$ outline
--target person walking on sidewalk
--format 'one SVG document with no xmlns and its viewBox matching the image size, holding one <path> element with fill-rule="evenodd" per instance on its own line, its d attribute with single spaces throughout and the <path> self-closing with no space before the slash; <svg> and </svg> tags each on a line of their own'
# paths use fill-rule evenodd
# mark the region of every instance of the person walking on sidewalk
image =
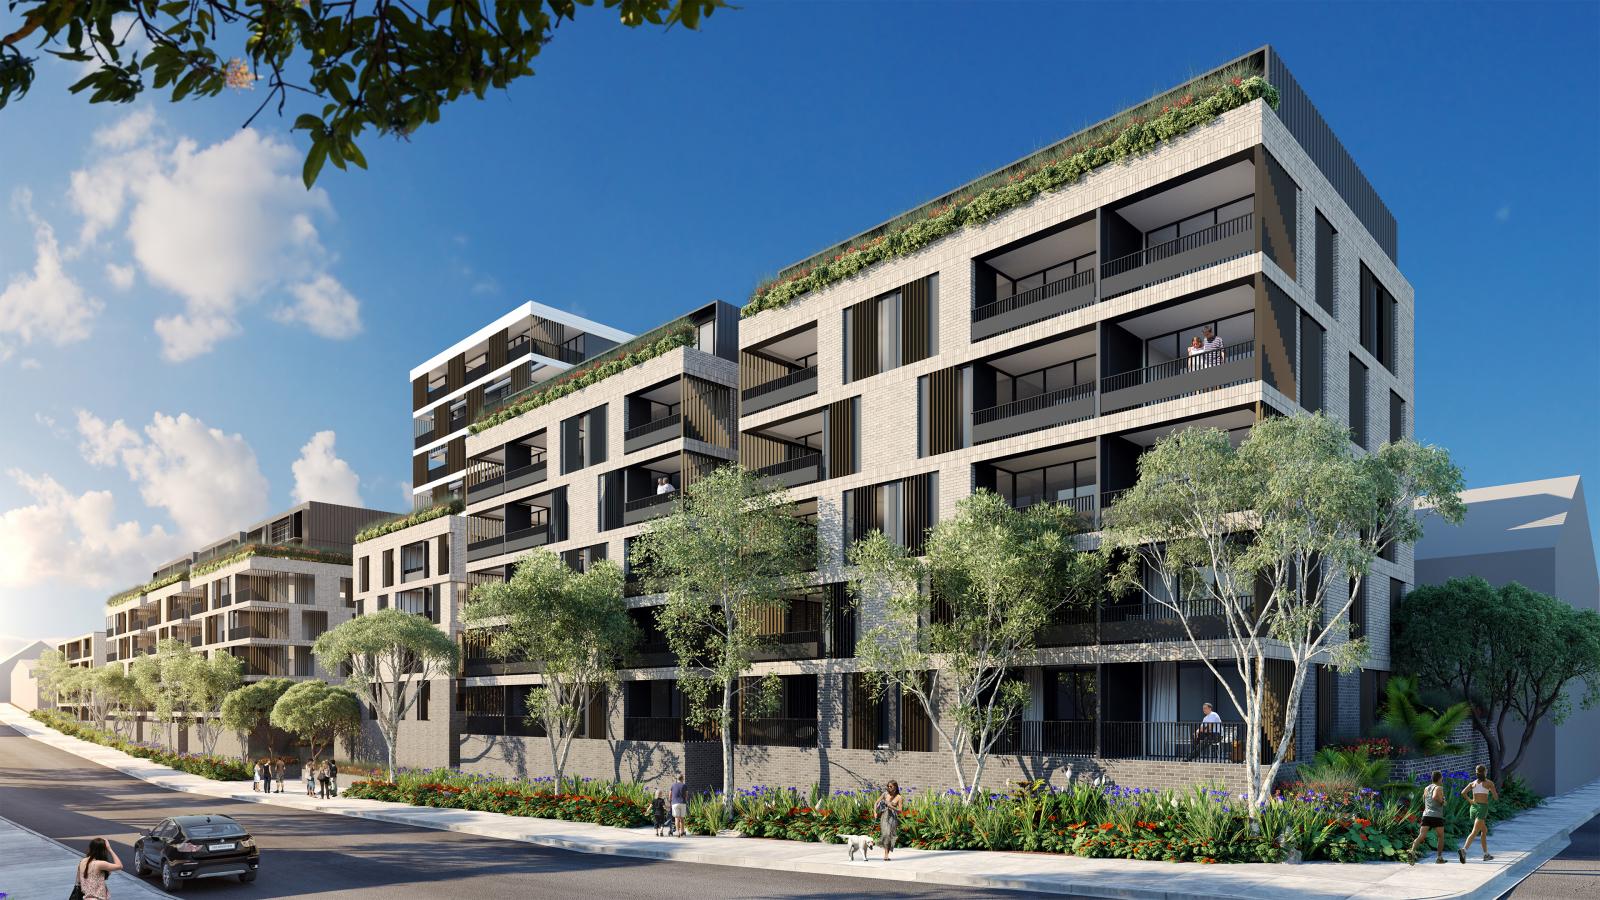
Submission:
<svg viewBox="0 0 1600 900">
<path fill-rule="evenodd" d="M 328 765 L 329 787 L 329 795 L 332 797 L 338 797 L 338 768 L 336 760 L 330 759 Z"/>
<path fill-rule="evenodd" d="M 1475 779 L 1461 791 L 1461 796 L 1469 801 L 1471 814 L 1473 819 L 1473 826 L 1458 852 L 1462 863 L 1466 863 L 1466 851 L 1475 837 L 1479 839 L 1483 852 L 1482 860 L 1490 861 L 1495 858 L 1488 852 L 1487 841 L 1489 806 L 1491 798 L 1498 799 L 1498 791 L 1496 785 L 1487 778 L 1486 766 L 1478 765 L 1475 769 Z"/>
<path fill-rule="evenodd" d="M 106 880 L 107 875 L 123 869 L 123 865 L 105 838 L 97 837 L 90 841 L 85 856 L 79 861 L 76 872 L 76 886 L 85 900 L 109 900 L 110 895 Z"/>
<path fill-rule="evenodd" d="M 671 814 L 673 818 L 673 836 L 678 837 L 686 836 L 685 821 L 687 817 L 687 788 L 681 771 L 669 787 L 669 802 Z"/>
<path fill-rule="evenodd" d="M 1444 817 L 1445 797 L 1442 781 L 1442 771 L 1433 771 L 1429 783 L 1423 790 L 1424 807 L 1418 834 L 1408 852 L 1408 863 L 1415 865 L 1419 845 L 1425 846 L 1427 835 L 1431 829 L 1435 834 L 1437 855 L 1436 863 L 1445 863 L 1444 852 L 1445 837 L 1444 832 L 1445 821 Z M 1460 855 L 1464 863 L 1464 850 Z"/>
<path fill-rule="evenodd" d="M 304 780 L 306 796 L 316 797 L 316 765 L 314 760 L 308 760 L 303 763 Z"/>
<path fill-rule="evenodd" d="M 253 769 L 253 792 L 260 792 L 262 789 L 262 785 L 265 774 L 265 766 L 263 761 L 258 759 L 254 764 Z M 270 782 L 267 786 L 270 792 Z"/>
<path fill-rule="evenodd" d="M 329 772 L 327 763 L 323 763 L 318 766 L 317 772 L 318 792 L 318 799 L 327 799 L 329 794 Z"/>
<path fill-rule="evenodd" d="M 903 799 L 896 780 L 891 780 L 886 784 L 884 792 L 875 805 L 880 825 L 880 845 L 883 850 L 883 861 L 889 861 L 891 852 L 895 845 L 901 814 L 903 810 Z"/>
</svg>

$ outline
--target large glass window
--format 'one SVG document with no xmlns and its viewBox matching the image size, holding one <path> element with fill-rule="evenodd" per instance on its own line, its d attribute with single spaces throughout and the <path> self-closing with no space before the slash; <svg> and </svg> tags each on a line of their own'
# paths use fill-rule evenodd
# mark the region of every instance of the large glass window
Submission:
<svg viewBox="0 0 1600 900">
<path fill-rule="evenodd" d="M 878 371 L 883 372 L 899 366 L 901 358 L 901 295 L 897 292 L 878 299 L 877 311 L 878 319 Z"/>
<path fill-rule="evenodd" d="M 1249 214 L 1253 211 L 1253 196 L 1248 196 L 1149 231 L 1145 234 L 1145 249 L 1152 248 L 1198 232 L 1224 222 Z"/>
<path fill-rule="evenodd" d="M 1217 319 L 1197 322 L 1187 327 L 1150 338 L 1145 341 L 1145 363 L 1147 367 L 1161 364 L 1185 357 L 1193 338 L 1200 337 L 1204 340 L 1204 331 L 1209 327 L 1227 348 L 1254 339 L 1254 312 L 1248 311 Z"/>
<path fill-rule="evenodd" d="M 1086 459 L 1015 472 L 997 471 L 996 475 L 999 492 L 1008 499 L 1015 508 L 1024 509 L 1040 502 L 1064 502 L 1080 497 L 1090 497 L 1095 494 L 1097 482 L 1095 459 Z"/>
<path fill-rule="evenodd" d="M 996 406 L 1057 391 L 1094 381 L 1097 358 L 1092 355 L 1032 371 L 1012 375 L 996 370 Z"/>
</svg>

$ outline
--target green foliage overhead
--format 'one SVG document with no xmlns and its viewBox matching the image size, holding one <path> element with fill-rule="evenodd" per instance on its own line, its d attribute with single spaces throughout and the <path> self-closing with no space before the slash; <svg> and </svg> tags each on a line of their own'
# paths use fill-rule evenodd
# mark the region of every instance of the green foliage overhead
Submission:
<svg viewBox="0 0 1600 900">
<path fill-rule="evenodd" d="M 367 541 L 449 515 L 459 514 L 464 508 L 463 500 L 457 499 L 446 503 L 370 525 L 357 532 L 354 538 L 355 544 Z"/>
<path fill-rule="evenodd" d="M 1470 703 L 1469 720 L 1488 745 L 1491 777 L 1498 781 L 1518 769 L 1541 721 L 1562 722 L 1575 704 L 1587 709 L 1600 700 L 1600 613 L 1576 609 L 1561 600 L 1512 582 L 1497 589 L 1477 576 L 1417 587 L 1398 601 L 1392 610 L 1394 660 L 1397 670 L 1417 673 L 1424 687 L 1437 688 Z M 1518 725 L 1522 737 L 1511 741 L 1505 733 L 1508 722 Z"/>
<path fill-rule="evenodd" d="M 555 378 L 502 408 L 484 416 L 470 426 L 471 433 L 476 434 L 620 373 L 683 346 L 695 343 L 695 331 L 682 325 L 646 343 L 637 339 Z"/>
<path fill-rule="evenodd" d="M 859 580 L 853 583 L 859 605 L 885 604 L 879 620 L 858 645 L 858 655 L 880 690 L 891 685 L 924 708 L 950 755 L 958 785 L 968 796 L 979 788 L 991 749 L 1029 700 L 1027 686 L 1008 674 L 1033 656 L 1039 633 L 1063 606 L 1090 607 L 1103 590 L 1104 564 L 1098 555 L 1080 551 L 1074 536 L 1085 527 L 1069 507 L 1042 502 L 1019 512 L 997 493 L 981 490 L 960 501 L 955 517 L 938 523 L 927 535 L 925 559 L 919 560 L 877 531 L 850 548 L 850 562 L 859 569 Z"/>
<path fill-rule="evenodd" d="M 733 719 L 745 674 L 753 663 L 752 653 L 771 642 L 759 629 L 759 615 L 787 609 L 786 592 L 797 585 L 815 557 L 814 528 L 799 518 L 787 495 L 739 465 L 720 466 L 685 486 L 670 515 L 651 522 L 634 542 L 631 561 L 649 591 L 668 595 L 656 618 L 679 665 L 679 685 L 687 702 L 686 721 L 721 735 L 725 789 L 730 801 L 735 789 L 733 757 Z M 746 710 L 770 706 L 770 692 L 747 700 Z"/>
<path fill-rule="evenodd" d="M 623 591 L 624 573 L 615 563 L 600 559 L 582 573 L 571 570 L 557 555 L 541 549 L 521 559 L 509 581 L 478 586 L 463 613 L 468 627 L 494 624 L 489 651 L 501 659 L 537 660 L 543 684 L 531 690 L 526 701 L 528 723 L 542 726 L 548 742 L 555 779 L 563 780 L 568 754 L 595 696 L 616 682 L 616 666 L 638 641 L 638 633 L 629 615 Z"/>
<path fill-rule="evenodd" d="M 910 212 L 881 227 L 793 266 L 777 280 L 759 287 L 741 312 L 745 318 L 786 304 L 807 293 L 858 274 L 875 264 L 909 255 L 967 226 L 977 225 L 1078 180 L 1100 167 L 1151 151 L 1160 144 L 1206 124 L 1226 112 L 1260 98 L 1276 109 L 1279 97 L 1275 88 L 1248 66 L 1200 79 L 1127 111 L 1107 123 L 1055 145 L 965 188 L 955 196 L 945 197 Z"/>
<path fill-rule="evenodd" d="M 88 93 L 90 103 L 130 103 L 148 86 L 178 99 L 219 95 L 225 88 L 262 90 L 262 101 L 245 125 L 270 104 L 282 115 L 292 98 L 314 100 L 314 111 L 298 115 L 293 128 L 306 132 L 311 144 L 302 172 L 305 185 L 312 186 L 324 164 L 367 166 L 355 140 L 369 129 L 402 138 L 439 119 L 444 105 L 466 96 L 478 97 L 534 74 L 533 62 L 563 21 L 574 20 L 579 5 L 592 6 L 595 0 L 528 0 L 494 3 L 435 0 L 415 5 L 387 0 L 366 4 L 305 0 L 137 0 L 15 0 L 9 10 L 18 16 L 10 33 L 0 34 L 0 108 L 26 95 L 34 80 L 36 59 L 24 50 L 35 47 L 63 60 L 93 67 L 69 89 Z M 725 5 L 723 0 L 604 0 L 604 8 L 615 11 L 622 25 L 697 28 L 701 20 Z M 149 47 L 142 55 L 127 48 L 135 31 Z"/>
<path fill-rule="evenodd" d="M 226 696 L 220 709 L 220 721 L 223 726 L 245 736 L 257 733 L 265 734 L 269 738 L 268 755 L 276 757 L 276 753 L 270 745 L 271 731 L 269 727 L 271 714 L 279 699 L 296 683 L 292 679 L 281 678 L 267 678 L 238 687 Z M 241 740 L 241 753 L 247 756 L 247 741 Z"/>
<path fill-rule="evenodd" d="M 297 682 L 283 692 L 274 705 L 268 719 L 273 726 L 301 737 L 310 744 L 313 760 L 320 758 L 322 749 L 330 747 L 337 737 L 353 733 L 360 728 L 361 704 L 355 694 L 348 689 L 313 680 Z"/>
<path fill-rule="evenodd" d="M 1245 725 L 1244 748 L 1248 809 L 1272 792 L 1279 768 L 1292 750 L 1301 693 L 1311 666 L 1328 660 L 1345 670 L 1357 666 L 1366 653 L 1365 641 L 1350 637 L 1347 613 L 1375 558 L 1392 545 L 1415 542 L 1423 533 L 1415 508 L 1423 502 L 1447 522 L 1460 521 L 1462 477 L 1444 450 L 1407 441 L 1385 445 L 1373 454 L 1357 453 L 1344 425 L 1319 413 L 1259 420 L 1236 449 L 1228 435 L 1217 429 L 1182 428 L 1163 438 L 1138 459 L 1138 482 L 1105 511 L 1101 550 L 1116 570 L 1115 590 L 1137 594 L 1183 623 L 1191 647 L 1198 652 Z M 1275 644 L 1291 673 L 1286 693 L 1265 690 L 1268 643 Z M 1222 638 L 1198 640 L 1190 623 L 1196 617 L 1222 619 Z M 1262 743 L 1270 744 L 1270 757 L 1263 766 Z"/>
</svg>

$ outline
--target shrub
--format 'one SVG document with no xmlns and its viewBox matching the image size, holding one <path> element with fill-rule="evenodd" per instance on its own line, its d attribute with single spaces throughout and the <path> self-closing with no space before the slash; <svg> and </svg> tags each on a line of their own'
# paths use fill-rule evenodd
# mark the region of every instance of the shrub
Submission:
<svg viewBox="0 0 1600 900">
<path fill-rule="evenodd" d="M 32 718 L 64 734 L 119 750 L 133 756 L 153 761 L 187 773 L 221 781 L 240 781 L 252 779 L 252 768 L 237 760 L 213 755 L 177 753 L 155 745 L 130 743 L 121 738 L 86 725 L 58 711 L 36 711 L 29 714 Z"/>
<path fill-rule="evenodd" d="M 449 502 L 414 512 L 408 515 L 399 516 L 370 525 L 357 532 L 354 537 L 354 544 L 367 541 L 445 516 L 460 513 L 464 508 L 463 500 L 457 499 Z"/>
</svg>

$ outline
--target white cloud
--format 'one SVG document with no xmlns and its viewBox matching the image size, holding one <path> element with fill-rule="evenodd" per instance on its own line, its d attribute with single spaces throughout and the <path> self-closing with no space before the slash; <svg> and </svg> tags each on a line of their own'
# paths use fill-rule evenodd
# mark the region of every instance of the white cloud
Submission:
<svg viewBox="0 0 1600 900">
<path fill-rule="evenodd" d="M 1512 211 L 1510 205 L 1502 205 L 1496 211 L 1494 215 L 1496 222 L 1501 223 L 1508 222 L 1511 216 Z"/>
<path fill-rule="evenodd" d="M 152 562 L 166 559 L 182 551 L 178 540 L 158 525 L 147 529 L 135 521 L 115 521 L 115 501 L 109 490 L 73 494 L 48 475 L 35 476 L 12 468 L 7 474 L 32 497 L 32 503 L 0 512 L 0 586 L 15 588 L 50 582 L 102 588 L 133 581 L 153 567 Z"/>
<path fill-rule="evenodd" d="M 18 193 L 17 205 L 24 210 L 34 227 L 35 264 L 31 272 L 14 274 L 0 293 L 0 336 L 13 336 L 23 343 L 46 342 L 59 346 L 83 340 L 89 336 L 91 323 L 103 308 L 103 303 L 86 293 L 64 268 L 62 254 L 53 228 L 33 214 L 26 190 Z"/>
<path fill-rule="evenodd" d="M 146 281 L 183 299 L 182 311 L 156 318 L 154 326 L 168 361 L 183 361 L 212 351 L 218 343 L 243 331 L 237 319 L 242 308 L 260 299 L 282 296 L 287 302 L 277 315 L 286 322 L 302 324 L 323 337 L 344 338 L 360 331 L 360 304 L 328 270 L 332 260 L 321 241 L 316 221 L 334 215 L 326 191 L 304 189 L 300 177 L 301 154 L 288 142 L 247 128 L 220 142 L 203 146 L 193 139 L 164 137 L 154 115 L 144 109 L 97 134 L 95 143 L 103 155 L 72 175 L 69 198 L 83 220 L 81 240 L 86 243 L 123 222 L 134 262 Z M 114 285 L 122 282 L 108 271 Z"/>
<path fill-rule="evenodd" d="M 301 449 L 301 455 L 291 466 L 295 481 L 293 496 L 296 502 L 315 500 L 352 506 L 363 506 L 359 489 L 359 478 L 347 462 L 339 458 L 335 452 L 336 434 L 331 430 L 316 432 Z"/>
<path fill-rule="evenodd" d="M 36 358 L 31 358 L 24 358 L 19 361 L 19 368 L 25 370 L 38 370 L 43 366 Z"/>
<path fill-rule="evenodd" d="M 359 301 L 331 276 L 323 274 L 308 282 L 291 286 L 289 291 L 297 299 L 294 305 L 280 309 L 273 315 L 280 321 L 288 323 L 300 322 L 320 336 L 331 339 L 346 339 L 360 333 L 362 329 Z"/>
<path fill-rule="evenodd" d="M 128 290 L 133 286 L 136 275 L 136 269 L 131 265 L 121 265 L 113 263 L 108 263 L 105 268 L 105 273 L 108 281 L 118 290 Z"/>
<path fill-rule="evenodd" d="M 253 450 L 240 434 L 227 434 L 185 413 L 172 417 L 157 412 L 140 436 L 120 420 L 109 424 L 82 410 L 77 414 L 82 454 L 91 464 L 106 465 L 119 460 L 138 488 L 145 505 L 165 510 L 186 540 L 193 542 L 211 541 L 268 512 L 268 485 Z"/>
</svg>

